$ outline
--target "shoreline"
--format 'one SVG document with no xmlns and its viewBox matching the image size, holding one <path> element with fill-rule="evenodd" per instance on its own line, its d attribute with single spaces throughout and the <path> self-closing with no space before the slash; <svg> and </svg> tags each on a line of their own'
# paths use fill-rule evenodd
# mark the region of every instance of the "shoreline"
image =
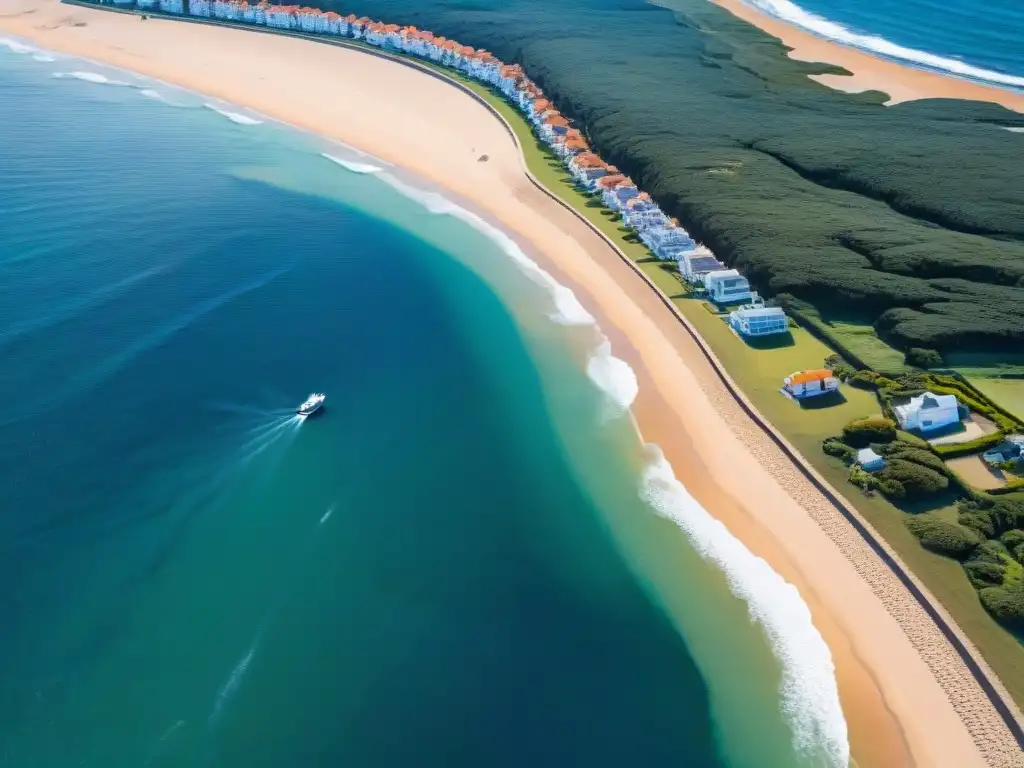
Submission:
<svg viewBox="0 0 1024 768">
<path fill-rule="evenodd" d="M 921 68 L 871 54 L 862 50 L 823 38 L 759 10 L 740 0 L 709 0 L 735 16 L 777 39 L 789 50 L 789 58 L 799 61 L 834 65 L 847 70 L 850 75 L 834 74 L 807 75 L 811 79 L 835 90 L 853 94 L 869 91 L 881 91 L 888 96 L 886 107 L 909 101 L 940 98 L 994 103 L 1024 114 L 1024 94 Z"/>
<path fill-rule="evenodd" d="M 37 29 L 38 36 L 11 30 L 44 46 L 132 70 L 252 108 L 271 117 L 371 152 L 472 201 L 537 250 L 597 313 L 602 326 L 614 327 L 633 343 L 623 354 L 643 381 L 635 412 L 646 439 L 659 443 L 678 476 L 700 503 L 792 584 L 797 585 L 835 657 L 843 702 L 858 758 L 864 765 L 980 765 L 966 748 L 941 691 L 892 618 L 858 573 L 862 569 L 831 543 L 793 495 L 764 464 L 779 460 L 769 452 L 752 459 L 750 443 L 738 438 L 750 417 L 729 404 L 727 376 L 716 384 L 713 357 L 701 362 L 699 337 L 690 338 L 668 314 L 635 266 L 613 254 L 614 244 L 599 245 L 578 215 L 523 171 L 523 157 L 513 131 L 514 156 L 496 143 L 491 167 L 474 167 L 476 149 L 466 153 L 465 138 L 488 150 L 499 138 L 473 119 L 477 134 L 440 123 L 419 140 L 406 128 L 372 131 L 373 121 L 354 128 L 327 116 L 314 104 L 300 106 L 278 91 L 266 99 L 221 71 L 188 75 L 185 67 L 149 51 L 136 37 L 202 38 L 203 44 L 191 50 L 219 63 L 233 43 L 242 59 L 241 31 L 201 22 L 188 25 L 150 24 L 141 30 L 136 16 L 41 3 L 66 16 L 72 11 L 90 17 L 85 27 L 62 23 Z M 432 99 L 416 99 L 412 89 L 422 78 L 401 77 L 351 59 L 361 53 L 379 54 L 362 46 L 341 54 L 309 56 L 308 67 L 360 65 L 360 78 L 383 81 L 385 88 L 369 87 L 376 115 L 403 114 L 394 105 L 381 103 L 389 92 L 402 93 L 422 118 Z M 310 50 L 297 36 L 279 45 L 260 35 L 260 55 Z M 115 49 L 109 39 L 87 40 L 103 18 L 120 17 L 116 24 L 102 24 L 123 48 Z M 808 575 L 823 568 L 836 577 L 827 596 Z M 859 747 L 870 739 L 886 742 L 888 757 L 868 755 Z M 726 480 L 741 468 L 750 471 L 749 489 L 734 489 Z M 435 163 L 416 151 L 439 142 L 443 162 Z M 401 62 L 430 75 L 446 90 L 453 81 L 410 62 Z M 780 516 L 793 542 L 774 541 Z M 692 447 L 712 445 L 726 457 L 718 460 Z M 491 195 L 480 195 L 480 182 L 499 185 Z M 441 128 L 453 131 L 456 141 L 441 141 Z M 929 731 L 942 723 L 944 743 Z M 889 710 L 892 718 L 876 718 L 875 709 Z M 488 111 L 487 120 L 495 116 L 484 101 L 470 93 Z M 527 189 L 516 168 L 537 189 Z M 0 18 L 0 28 L 8 28 L 12 17 Z M 763 511 L 769 498 L 779 507 Z M 552 200 L 566 209 L 558 212 L 550 204 Z M 468 115 L 469 107 L 450 102 Z M 344 69 L 330 73 L 340 80 Z M 257 46 L 246 45 L 250 57 Z"/>
</svg>

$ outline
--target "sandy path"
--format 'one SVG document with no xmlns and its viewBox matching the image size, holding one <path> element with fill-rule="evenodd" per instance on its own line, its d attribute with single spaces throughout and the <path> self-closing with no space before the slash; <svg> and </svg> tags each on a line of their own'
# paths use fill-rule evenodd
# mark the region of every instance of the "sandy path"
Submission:
<svg viewBox="0 0 1024 768">
<path fill-rule="evenodd" d="M 268 115 L 342 141 L 423 176 L 469 200 L 511 232 L 567 281 L 617 342 L 616 353 L 633 364 L 642 385 L 635 412 L 646 438 L 660 444 L 676 473 L 707 510 L 800 590 L 832 651 L 856 760 L 865 767 L 1024 765 L 1009 734 L 963 664 L 911 596 L 838 513 L 738 406 L 678 320 L 602 239 L 528 182 L 516 145 L 492 113 L 463 92 L 421 72 L 364 53 L 278 36 L 163 20 L 141 21 L 136 17 L 60 5 L 52 0 L 0 0 L 0 29 L 34 40 L 40 46 L 117 65 L 255 109 Z"/>
</svg>

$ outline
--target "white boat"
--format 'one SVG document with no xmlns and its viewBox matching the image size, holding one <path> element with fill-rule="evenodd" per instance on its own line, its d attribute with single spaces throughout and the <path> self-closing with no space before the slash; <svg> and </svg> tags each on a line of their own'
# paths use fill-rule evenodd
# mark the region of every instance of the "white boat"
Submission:
<svg viewBox="0 0 1024 768">
<path fill-rule="evenodd" d="M 314 393 L 309 396 L 297 409 L 296 413 L 300 415 L 307 416 L 317 412 L 322 406 L 326 396 L 321 393 Z"/>
</svg>

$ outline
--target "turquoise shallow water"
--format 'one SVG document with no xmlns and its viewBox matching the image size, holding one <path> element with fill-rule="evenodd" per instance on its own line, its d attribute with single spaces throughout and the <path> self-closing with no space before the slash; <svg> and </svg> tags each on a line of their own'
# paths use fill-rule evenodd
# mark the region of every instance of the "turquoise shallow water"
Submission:
<svg viewBox="0 0 1024 768">
<path fill-rule="evenodd" d="M 772 595 L 748 603 L 752 581 L 708 557 L 740 563 L 722 535 L 688 507 L 678 515 L 689 536 L 644 503 L 642 477 L 654 467 L 615 400 L 629 394 L 629 374 L 600 351 L 602 336 L 579 309 L 469 217 L 446 215 L 444 198 L 400 188 L 397 175 L 346 171 L 321 153 L 373 162 L 239 111 L 134 76 L 16 48 L 0 48 L 0 142 L 18 151 L 0 153 L 0 575 L 0 754 L 4 765 L 32 768 L 143 766 L 455 766 L 584 765 L 788 766 L 833 764 L 836 723 L 814 711 L 814 683 L 828 699 L 830 669 L 798 660 L 791 650 L 814 647 L 789 613 L 794 634 L 784 650 L 749 613 L 771 606 Z M 329 393 L 325 413 L 301 423 L 290 411 L 311 389 Z M 593 386 L 596 363 L 613 397 Z"/>
</svg>

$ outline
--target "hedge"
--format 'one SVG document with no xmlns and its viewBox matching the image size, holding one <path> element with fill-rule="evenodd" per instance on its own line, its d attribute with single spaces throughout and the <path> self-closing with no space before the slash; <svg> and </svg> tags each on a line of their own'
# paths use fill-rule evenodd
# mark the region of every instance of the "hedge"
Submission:
<svg viewBox="0 0 1024 768">
<path fill-rule="evenodd" d="M 960 443 L 933 445 L 934 451 L 944 459 L 950 459 L 982 452 L 999 444 L 1003 441 L 1003 433 L 998 432 Z"/>
<path fill-rule="evenodd" d="M 959 559 L 966 556 L 982 543 L 983 539 L 977 532 L 926 514 L 911 516 L 906 522 L 907 527 L 918 539 L 925 548 L 935 552 Z"/>
</svg>

